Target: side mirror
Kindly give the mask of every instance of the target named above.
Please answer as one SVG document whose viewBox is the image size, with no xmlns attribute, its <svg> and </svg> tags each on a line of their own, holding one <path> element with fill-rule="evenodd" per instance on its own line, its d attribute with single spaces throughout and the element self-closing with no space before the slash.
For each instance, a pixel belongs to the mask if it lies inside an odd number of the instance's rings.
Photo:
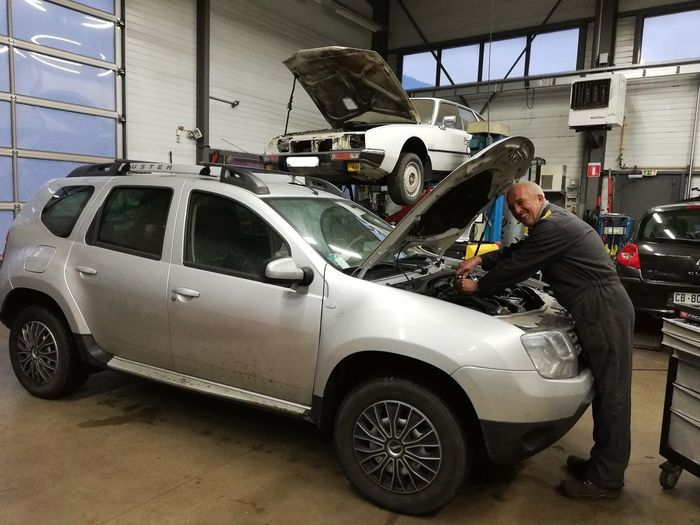
<svg viewBox="0 0 700 525">
<path fill-rule="evenodd" d="M 299 268 L 291 257 L 285 257 L 272 260 L 266 266 L 264 272 L 264 281 L 282 284 L 299 284 L 307 286 L 313 281 L 314 273 L 310 268 Z"/>
<path fill-rule="evenodd" d="M 449 128 L 456 129 L 456 116 L 444 116 L 440 125 L 440 128 L 443 129 Z"/>
</svg>

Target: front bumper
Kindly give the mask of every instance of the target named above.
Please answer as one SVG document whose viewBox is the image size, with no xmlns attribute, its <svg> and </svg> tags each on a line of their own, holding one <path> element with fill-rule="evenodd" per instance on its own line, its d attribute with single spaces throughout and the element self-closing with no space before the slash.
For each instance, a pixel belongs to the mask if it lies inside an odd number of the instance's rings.
<svg viewBox="0 0 700 525">
<path fill-rule="evenodd" d="M 490 460 L 497 463 L 507 463 L 517 461 L 533 455 L 554 443 L 575 424 L 593 399 L 593 378 L 590 369 L 584 369 L 576 378 L 556 380 L 542 378 L 536 371 L 514 371 L 464 367 L 457 370 L 452 376 L 462 387 L 470 399 L 479 420 L 485 444 Z"/>
<path fill-rule="evenodd" d="M 373 183 L 378 182 L 386 176 L 387 172 L 378 168 L 384 160 L 385 154 L 384 150 L 368 149 L 362 150 L 338 150 L 323 152 L 287 153 L 281 153 L 276 157 L 279 169 L 306 175 L 320 176 L 329 181 L 339 183 L 351 181 L 358 183 Z M 290 166 L 289 159 L 300 159 L 318 159 L 318 166 L 304 167 Z M 274 164 L 274 156 L 266 156 L 266 160 Z"/>
</svg>

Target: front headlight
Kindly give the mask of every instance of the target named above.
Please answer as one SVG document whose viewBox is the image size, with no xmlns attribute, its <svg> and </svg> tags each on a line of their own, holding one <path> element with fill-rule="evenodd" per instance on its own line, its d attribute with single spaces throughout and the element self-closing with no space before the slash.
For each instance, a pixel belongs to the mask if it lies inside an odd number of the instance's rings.
<svg viewBox="0 0 700 525">
<path fill-rule="evenodd" d="M 578 355 L 579 351 L 565 332 L 558 330 L 529 331 L 521 336 L 521 341 L 539 374 L 543 377 L 549 379 L 564 379 L 573 378 L 578 375 Z"/>
</svg>

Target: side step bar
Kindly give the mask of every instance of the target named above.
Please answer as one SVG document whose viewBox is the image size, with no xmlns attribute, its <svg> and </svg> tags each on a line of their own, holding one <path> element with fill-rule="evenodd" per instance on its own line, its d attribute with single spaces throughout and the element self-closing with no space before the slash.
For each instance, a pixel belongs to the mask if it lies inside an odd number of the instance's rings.
<svg viewBox="0 0 700 525">
<path fill-rule="evenodd" d="M 311 407 L 281 400 L 276 398 L 202 379 L 117 357 L 113 357 L 106 365 L 110 368 L 164 383 L 230 400 L 236 401 L 308 419 L 310 417 Z"/>
</svg>

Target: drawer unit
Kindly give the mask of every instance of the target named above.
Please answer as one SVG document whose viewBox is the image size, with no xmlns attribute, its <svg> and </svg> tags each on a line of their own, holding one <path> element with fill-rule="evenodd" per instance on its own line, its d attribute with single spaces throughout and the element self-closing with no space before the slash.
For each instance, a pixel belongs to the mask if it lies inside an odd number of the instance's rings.
<svg viewBox="0 0 700 525">
<path fill-rule="evenodd" d="M 678 357 L 678 366 L 675 384 L 685 387 L 696 392 L 700 392 L 700 358 L 688 353 L 677 351 L 675 355 Z"/>
<path fill-rule="evenodd" d="M 672 409 L 670 419 L 668 441 L 668 446 L 685 458 L 697 464 L 700 464 L 700 421 L 695 420 L 684 415 Z"/>
</svg>

